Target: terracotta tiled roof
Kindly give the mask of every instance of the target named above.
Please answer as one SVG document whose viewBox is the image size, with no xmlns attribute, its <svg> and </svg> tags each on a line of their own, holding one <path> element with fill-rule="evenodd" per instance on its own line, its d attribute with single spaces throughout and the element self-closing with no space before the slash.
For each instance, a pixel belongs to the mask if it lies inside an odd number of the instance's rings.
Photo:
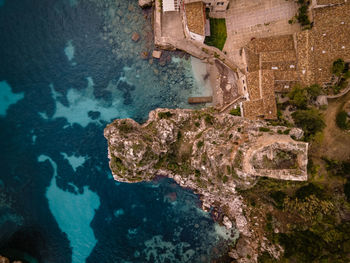
<svg viewBox="0 0 350 263">
<path fill-rule="evenodd" d="M 250 50 L 249 48 L 245 47 L 244 49 L 246 56 L 248 68 L 248 71 L 251 72 L 259 70 L 259 54 L 254 52 L 255 51 Z"/>
<path fill-rule="evenodd" d="M 287 81 L 281 80 L 283 81 L 275 81 L 274 86 L 275 93 L 276 92 L 290 92 L 292 88 L 293 87 L 299 83 L 298 81 Z"/>
<path fill-rule="evenodd" d="M 255 39 L 250 42 L 244 49 L 245 57 L 246 57 L 248 74 L 246 74 L 247 80 L 247 85 L 250 101 L 244 102 L 243 107 L 243 113 L 245 117 L 252 119 L 277 119 L 277 109 L 275 99 L 275 91 L 282 91 L 285 85 L 277 84 L 276 86 L 275 79 L 278 81 L 283 80 L 294 81 L 298 79 L 297 66 L 297 58 L 294 46 L 294 40 L 292 34 L 283 36 Z"/>
<path fill-rule="evenodd" d="M 285 71 L 289 70 L 291 71 L 296 70 L 297 62 L 295 61 L 278 61 L 274 62 L 262 62 L 261 65 L 261 69 L 266 70 L 274 70 Z"/>
<path fill-rule="evenodd" d="M 247 78 L 247 86 L 250 99 L 251 100 L 256 100 L 261 98 L 260 90 L 259 85 L 259 73 L 260 72 L 257 71 L 253 72 L 247 73 L 246 80 Z"/>
<path fill-rule="evenodd" d="M 299 73 L 295 70 L 289 70 L 285 71 L 279 70 L 274 70 L 274 78 L 277 82 L 278 80 L 293 81 L 297 81 L 299 76 Z"/>
<path fill-rule="evenodd" d="M 246 118 L 254 120 L 259 119 L 262 117 L 262 113 L 264 110 L 263 100 L 261 99 L 257 100 L 251 101 L 245 101 L 243 104 L 243 114 Z"/>
<path fill-rule="evenodd" d="M 292 61 L 296 61 L 296 54 L 294 48 L 293 50 L 289 50 L 272 52 L 261 52 L 260 54 L 262 63 L 263 62 L 267 62 Z"/>
<path fill-rule="evenodd" d="M 320 5 L 336 4 L 344 3 L 346 1 L 342 0 L 317 0 L 317 4 Z"/>
<path fill-rule="evenodd" d="M 247 46 L 253 51 L 256 53 L 267 52 L 275 51 L 279 51 L 294 50 L 294 45 L 293 36 L 291 35 L 285 35 L 283 36 L 272 37 L 264 38 L 260 38 L 252 40 Z"/>
<path fill-rule="evenodd" d="M 268 96 L 274 96 L 274 78 L 273 71 L 269 70 L 262 70 L 261 75 L 262 94 L 262 98 L 264 98 Z"/>
<path fill-rule="evenodd" d="M 205 36 L 205 22 L 204 9 L 204 5 L 202 1 L 198 1 L 200 2 L 196 2 L 185 4 L 185 9 L 187 21 L 187 25 L 190 31 L 197 34 Z"/>
<path fill-rule="evenodd" d="M 321 8 L 313 9 L 314 25 L 311 30 L 297 34 L 297 40 L 298 50 L 297 57 L 301 83 L 304 85 L 310 85 L 315 83 L 322 84 L 329 82 L 331 79 L 331 68 L 332 64 L 336 59 L 341 58 L 345 60 L 350 60 L 350 1 L 343 4 Z"/>
</svg>

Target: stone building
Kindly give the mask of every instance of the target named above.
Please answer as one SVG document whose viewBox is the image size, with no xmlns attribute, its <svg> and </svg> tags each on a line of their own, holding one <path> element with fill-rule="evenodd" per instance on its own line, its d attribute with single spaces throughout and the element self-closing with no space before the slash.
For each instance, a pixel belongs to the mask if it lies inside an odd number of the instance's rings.
<svg viewBox="0 0 350 263">
<path fill-rule="evenodd" d="M 180 6 L 182 3 L 186 5 L 187 4 L 198 3 L 202 3 L 204 4 L 206 8 L 208 8 L 210 12 L 219 12 L 227 10 L 229 4 L 229 0 L 162 0 L 163 12 L 178 11 L 179 11 Z"/>
<path fill-rule="evenodd" d="M 206 8 L 207 8 L 211 11 L 209 12 L 219 12 L 227 10 L 229 4 L 229 0 L 202 0 L 201 2 L 203 2 Z M 198 0 L 184 0 L 185 5 L 186 4 L 195 2 L 199 2 Z"/>
</svg>

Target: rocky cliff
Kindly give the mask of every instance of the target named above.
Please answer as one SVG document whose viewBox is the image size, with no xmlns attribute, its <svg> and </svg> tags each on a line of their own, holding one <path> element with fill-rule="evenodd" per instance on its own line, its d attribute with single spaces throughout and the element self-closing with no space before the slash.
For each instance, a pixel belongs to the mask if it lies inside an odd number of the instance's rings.
<svg viewBox="0 0 350 263">
<path fill-rule="evenodd" d="M 201 196 L 203 209 L 208 210 L 213 206 L 215 211 L 220 211 L 217 218 L 230 229 L 233 223 L 240 233 L 240 238 L 235 249 L 229 254 L 240 262 L 253 262 L 257 260 L 258 250 L 266 250 L 277 257 L 281 248 L 264 242 L 264 237 L 252 231 L 249 218 L 246 218 L 244 199 L 238 192 L 253 186 L 259 176 L 268 177 L 285 180 L 295 180 L 302 181 L 307 179 L 307 143 L 294 140 L 302 137 L 303 133 L 300 129 L 294 128 L 290 130 L 285 127 L 277 126 L 270 126 L 264 121 L 252 121 L 227 114 L 217 113 L 213 108 L 204 110 L 160 109 L 150 112 L 148 121 L 141 125 L 130 119 L 116 120 L 105 128 L 104 135 L 108 141 L 108 153 L 112 172 L 115 179 L 124 182 L 132 182 L 149 181 L 160 175 L 172 178 L 182 186 L 191 188 Z"/>
</svg>

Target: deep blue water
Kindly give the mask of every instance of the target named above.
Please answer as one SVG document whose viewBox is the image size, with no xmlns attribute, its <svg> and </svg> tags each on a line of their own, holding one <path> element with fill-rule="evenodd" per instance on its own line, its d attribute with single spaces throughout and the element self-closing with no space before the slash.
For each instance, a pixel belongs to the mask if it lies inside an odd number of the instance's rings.
<svg viewBox="0 0 350 263">
<path fill-rule="evenodd" d="M 170 180 L 162 179 L 152 183 L 122 184 L 114 181 L 109 171 L 107 156 L 107 145 L 103 135 L 103 127 L 114 118 L 131 117 L 138 121 L 145 120 L 149 111 L 157 107 L 190 107 L 185 103 L 189 95 L 207 93 L 194 79 L 191 68 L 191 59 L 176 57 L 168 58 L 166 67 L 156 61 L 140 59 L 141 51 L 151 52 L 153 47 L 151 29 L 150 14 L 139 9 L 136 0 L 46 0 L 0 0 L 0 253 L 33 262 L 208 262 L 226 250 L 220 244 L 227 236 L 224 230 L 212 221 L 210 215 L 201 211 L 198 198 L 190 191 L 182 189 Z M 137 44 L 130 40 L 133 31 L 140 33 L 141 39 Z"/>
</svg>

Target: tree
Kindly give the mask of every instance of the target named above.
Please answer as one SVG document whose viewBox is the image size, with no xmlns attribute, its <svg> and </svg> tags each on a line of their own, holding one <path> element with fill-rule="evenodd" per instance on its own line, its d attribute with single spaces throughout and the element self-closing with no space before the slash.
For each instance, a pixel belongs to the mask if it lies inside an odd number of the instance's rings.
<svg viewBox="0 0 350 263">
<path fill-rule="evenodd" d="M 337 60 L 333 62 L 332 71 L 332 73 L 338 77 L 341 77 L 345 70 L 345 63 L 343 59 L 337 59 Z"/>
<path fill-rule="evenodd" d="M 339 128 L 345 130 L 349 128 L 349 125 L 347 121 L 347 113 L 345 111 L 341 111 L 337 114 L 336 119 L 336 123 Z"/>
<path fill-rule="evenodd" d="M 307 107 L 308 98 L 307 97 L 307 90 L 303 89 L 300 85 L 296 85 L 291 91 L 292 92 L 288 93 L 288 97 L 290 98 L 290 103 L 300 109 L 306 109 Z"/>
<path fill-rule="evenodd" d="M 316 100 L 316 99 L 320 94 L 321 96 L 322 90 L 322 88 L 317 84 L 313 84 L 315 85 L 312 85 L 306 88 L 308 95 L 309 99 L 312 100 Z"/>
<path fill-rule="evenodd" d="M 302 128 L 304 132 L 305 139 L 308 140 L 318 132 L 321 132 L 326 125 L 325 124 L 322 116 L 316 108 L 310 108 L 312 109 L 302 110 L 298 110 L 292 114 L 293 119 L 295 123 L 298 127 Z"/>
</svg>

